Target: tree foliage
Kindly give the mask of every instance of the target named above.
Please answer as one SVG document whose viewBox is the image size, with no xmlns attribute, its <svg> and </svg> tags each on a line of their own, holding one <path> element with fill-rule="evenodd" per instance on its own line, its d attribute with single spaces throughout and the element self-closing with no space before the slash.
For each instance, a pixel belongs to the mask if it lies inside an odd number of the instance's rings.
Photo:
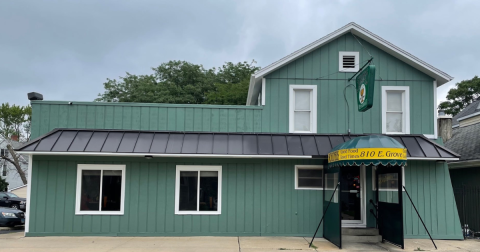
<svg viewBox="0 0 480 252">
<path fill-rule="evenodd" d="M 216 68 L 206 69 L 203 66 L 184 61 L 170 61 L 152 69 L 154 74 L 144 75 L 134 75 L 129 73 L 117 80 L 108 79 L 104 84 L 105 91 L 94 101 L 111 102 L 133 102 L 156 103 L 197 104 L 205 103 L 214 104 L 245 104 L 248 88 L 248 82 L 252 73 L 260 69 L 252 63 L 240 62 L 236 64 L 228 62 L 217 70 Z"/>
<path fill-rule="evenodd" d="M 28 142 L 30 135 L 30 129 L 31 115 L 32 111 L 30 106 L 25 106 L 9 105 L 9 103 L 3 103 L 0 107 L 0 134 L 7 138 L 11 138 L 12 135 L 16 135 L 21 139 Z"/>
<path fill-rule="evenodd" d="M 0 107 L 0 138 L 3 138 L 7 143 L 8 154 L 1 156 L 0 155 L 0 159 L 3 159 L 10 163 L 14 165 L 16 171 L 22 180 L 25 185 L 27 182 L 26 175 L 20 164 L 22 159 L 19 154 L 14 151 L 11 139 L 13 135 L 17 135 L 20 141 L 28 141 L 30 137 L 30 133 L 31 117 L 32 111 L 30 106 L 21 106 L 13 105 L 11 106 L 7 103 L 3 103 Z"/>
<path fill-rule="evenodd" d="M 456 87 L 449 90 L 447 97 L 448 101 L 441 102 L 439 105 L 439 109 L 443 109 L 446 113 L 454 116 L 474 101 L 480 97 L 480 79 L 476 76 L 470 80 L 464 80 L 458 83 L 456 83 Z"/>
</svg>

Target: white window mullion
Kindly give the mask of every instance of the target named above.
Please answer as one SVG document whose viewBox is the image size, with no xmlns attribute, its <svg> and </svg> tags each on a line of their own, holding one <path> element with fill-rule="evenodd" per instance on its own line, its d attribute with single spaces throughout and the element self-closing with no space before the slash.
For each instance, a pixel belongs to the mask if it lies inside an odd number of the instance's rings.
<svg viewBox="0 0 480 252">
<path fill-rule="evenodd" d="M 199 169 L 198 174 L 197 190 L 197 211 L 199 211 L 199 207 L 200 197 L 199 199 L 200 191 L 200 171 Z"/>
<path fill-rule="evenodd" d="M 99 212 L 101 212 L 102 206 L 103 196 L 102 198 L 103 182 L 103 169 L 99 170 L 101 171 L 100 178 L 100 184 L 99 201 Z"/>
</svg>

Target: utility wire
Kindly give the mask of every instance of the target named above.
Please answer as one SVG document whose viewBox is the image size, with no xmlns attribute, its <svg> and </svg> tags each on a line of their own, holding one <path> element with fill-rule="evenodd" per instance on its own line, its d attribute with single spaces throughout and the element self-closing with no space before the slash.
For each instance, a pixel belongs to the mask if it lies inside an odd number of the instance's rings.
<svg viewBox="0 0 480 252">
<path fill-rule="evenodd" d="M 329 74 L 319 77 L 315 79 L 312 80 L 319 80 L 324 78 L 325 77 L 338 73 L 343 73 L 339 71 L 334 71 L 336 72 L 333 72 Z M 360 64 L 369 61 L 367 60 L 363 61 L 363 62 L 353 65 L 356 66 L 360 65 Z"/>
<path fill-rule="evenodd" d="M 357 41 L 362 47 L 364 49 L 365 49 L 370 56 L 372 59 L 373 57 L 368 50 L 369 49 L 366 49 L 363 45 L 354 34 L 350 31 L 350 33 L 354 36 Z"/>
</svg>

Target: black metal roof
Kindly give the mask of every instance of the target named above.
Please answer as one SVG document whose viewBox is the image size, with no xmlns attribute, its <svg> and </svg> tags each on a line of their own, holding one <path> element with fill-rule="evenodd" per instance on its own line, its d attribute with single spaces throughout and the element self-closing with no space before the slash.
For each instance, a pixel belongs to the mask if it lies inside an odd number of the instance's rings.
<svg viewBox="0 0 480 252">
<path fill-rule="evenodd" d="M 311 156 L 318 158 L 325 158 L 332 148 L 359 135 L 323 134 L 254 133 L 191 132 L 165 131 L 115 130 L 92 129 L 55 129 L 47 134 L 29 142 L 18 148 L 17 151 L 24 152 L 61 152 L 66 153 L 70 152 L 99 153 L 123 153 L 152 154 L 204 154 L 227 155 L 274 155 L 297 156 Z M 391 136 L 407 148 L 408 157 L 423 158 L 436 158 L 440 159 L 451 158 L 458 158 L 459 155 L 433 142 L 422 135 L 395 135 Z"/>
</svg>

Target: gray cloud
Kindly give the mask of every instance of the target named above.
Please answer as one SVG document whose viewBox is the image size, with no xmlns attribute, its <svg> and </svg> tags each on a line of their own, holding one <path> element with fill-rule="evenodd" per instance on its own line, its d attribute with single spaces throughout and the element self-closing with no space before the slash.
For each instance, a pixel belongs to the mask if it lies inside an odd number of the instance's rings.
<svg viewBox="0 0 480 252">
<path fill-rule="evenodd" d="M 352 21 L 356 22 L 400 47 L 455 77 L 454 81 L 439 88 L 438 99 L 443 100 L 447 92 L 456 82 L 474 77 L 480 68 L 480 49 L 477 45 L 479 40 L 480 20 L 475 18 L 480 6 L 478 1 L 291 1 L 256 1 L 250 0 L 238 2 L 220 1 L 64 1 L 1 1 L 0 9 L 0 101 L 24 105 L 28 103 L 26 93 L 32 91 L 42 92 L 47 100 L 71 100 L 92 101 L 103 88 L 102 83 L 108 78 L 116 78 L 128 72 L 138 74 L 151 73 L 151 68 L 169 60 L 186 60 L 209 67 L 219 66 L 228 61 L 241 61 L 255 59 L 260 66 L 264 66 L 325 35 Z"/>
</svg>

